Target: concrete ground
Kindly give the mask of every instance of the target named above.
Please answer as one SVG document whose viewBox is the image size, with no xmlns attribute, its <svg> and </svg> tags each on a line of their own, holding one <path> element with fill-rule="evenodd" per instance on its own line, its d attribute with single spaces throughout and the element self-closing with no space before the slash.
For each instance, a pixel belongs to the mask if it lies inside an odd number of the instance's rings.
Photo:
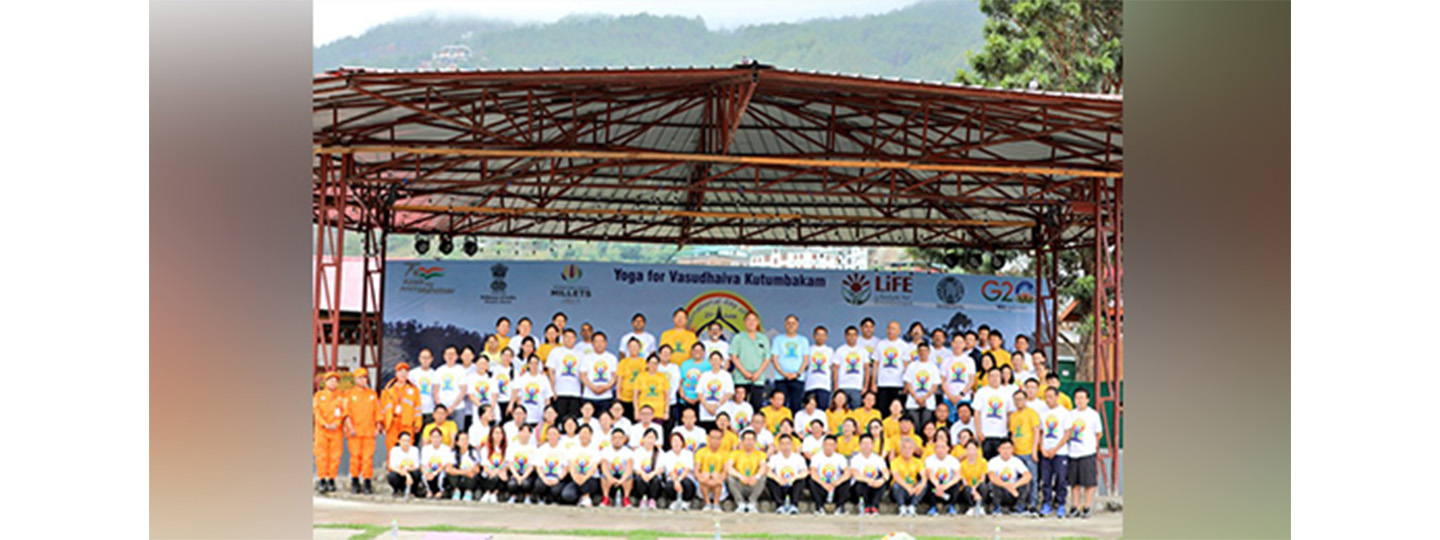
<svg viewBox="0 0 1440 540">
<path fill-rule="evenodd" d="M 739 533 L 809 534 L 878 537 L 898 530 L 916 536 L 950 536 L 996 538 L 1043 538 L 1072 537 L 1119 538 L 1124 518 L 1120 511 L 1098 511 L 1089 519 L 1032 518 L 1015 516 L 957 517 L 902 517 L 894 515 L 866 516 L 816 516 L 803 513 L 799 516 L 719 514 L 700 512 L 643 511 L 631 509 L 530 506 L 447 501 L 388 500 L 377 496 L 315 496 L 312 521 L 318 524 L 358 524 L 388 527 L 393 523 L 403 527 L 445 526 L 501 528 L 527 532 L 581 530 L 649 530 L 695 538 L 714 538 L 717 520 L 722 534 Z M 498 533 L 445 533 L 401 531 L 400 538 L 419 539 L 478 540 L 490 534 L 496 539 L 529 538 L 525 534 Z M 315 539 L 338 540 L 359 532 L 316 528 Z M 546 533 L 536 539 L 554 540 L 564 537 Z M 1106 508 L 1099 500 L 1096 506 Z"/>
</svg>

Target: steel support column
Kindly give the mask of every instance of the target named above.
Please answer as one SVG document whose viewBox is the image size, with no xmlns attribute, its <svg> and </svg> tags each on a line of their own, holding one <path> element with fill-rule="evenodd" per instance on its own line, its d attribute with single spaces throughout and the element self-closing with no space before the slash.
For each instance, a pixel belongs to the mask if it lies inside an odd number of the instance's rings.
<svg viewBox="0 0 1440 540">
<path fill-rule="evenodd" d="M 354 169 L 354 158 L 350 155 L 340 156 L 338 167 L 334 157 L 321 155 L 314 196 L 316 232 L 314 294 L 312 307 L 313 337 L 312 366 L 315 371 L 333 370 L 337 367 L 340 341 L 342 265 L 349 193 L 347 193 L 347 174 Z"/>
<path fill-rule="evenodd" d="M 378 387 L 381 374 L 382 360 L 383 323 L 381 316 L 383 309 L 384 271 L 387 255 L 388 223 L 390 202 L 386 195 L 386 188 L 377 187 L 366 191 L 362 197 L 362 214 L 363 274 L 359 340 L 360 350 L 359 365 L 368 370 L 372 389 Z"/>
<path fill-rule="evenodd" d="M 1034 351 L 1042 352 L 1048 362 L 1049 373 L 1055 373 L 1058 366 L 1057 360 L 1058 296 L 1057 287 L 1060 261 L 1056 241 L 1059 235 L 1056 227 L 1043 218 L 1033 229 L 1036 289 L 1036 329 L 1033 337 Z"/>
<path fill-rule="evenodd" d="M 1122 231 L 1122 180 L 1118 178 L 1111 180 L 1096 177 L 1093 181 L 1093 200 L 1096 206 L 1094 228 L 1095 271 L 1093 345 L 1095 407 L 1101 416 L 1109 463 L 1101 469 L 1106 475 L 1106 487 L 1114 493 L 1120 493 L 1115 483 L 1118 476 L 1119 430 L 1123 413 L 1120 399 L 1119 346 L 1122 334 L 1123 305 L 1121 301 L 1122 255 L 1121 245 Z M 1112 406 L 1113 412 L 1107 412 L 1106 404 Z"/>
</svg>

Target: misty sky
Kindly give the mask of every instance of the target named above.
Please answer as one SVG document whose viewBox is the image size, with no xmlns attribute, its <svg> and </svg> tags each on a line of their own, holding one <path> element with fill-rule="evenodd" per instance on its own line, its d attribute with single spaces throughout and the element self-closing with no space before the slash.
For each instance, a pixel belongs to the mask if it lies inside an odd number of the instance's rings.
<svg viewBox="0 0 1440 540">
<path fill-rule="evenodd" d="M 777 22 L 796 22 L 808 19 L 878 14 L 913 4 L 918 0 L 561 0 L 471 0 L 467 1 L 419 0 L 313 0 L 313 42 L 316 47 L 347 36 L 358 36 L 370 28 L 398 18 L 431 13 L 440 15 L 459 14 L 523 22 L 552 22 L 571 14 L 595 14 L 627 15 L 645 12 L 656 15 L 677 15 L 687 17 L 702 17 L 710 29 L 734 28 L 742 25 Z"/>
</svg>

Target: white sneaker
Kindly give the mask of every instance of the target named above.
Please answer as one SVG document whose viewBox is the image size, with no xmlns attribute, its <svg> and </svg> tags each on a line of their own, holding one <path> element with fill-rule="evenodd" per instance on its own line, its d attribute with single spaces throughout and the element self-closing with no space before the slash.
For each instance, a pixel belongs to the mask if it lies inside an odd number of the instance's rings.
<svg viewBox="0 0 1440 540">
<path fill-rule="evenodd" d="M 843 505 L 837 505 L 832 515 L 846 515 L 846 511 Z"/>
<path fill-rule="evenodd" d="M 589 495 L 586 495 L 581 498 L 579 502 L 579 506 L 584 507 L 592 507 L 592 502 Z"/>
</svg>

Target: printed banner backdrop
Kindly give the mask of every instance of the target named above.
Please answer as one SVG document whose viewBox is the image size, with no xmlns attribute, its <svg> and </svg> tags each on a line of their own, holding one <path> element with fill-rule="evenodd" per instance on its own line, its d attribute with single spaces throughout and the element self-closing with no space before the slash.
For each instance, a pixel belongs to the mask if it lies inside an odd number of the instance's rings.
<svg viewBox="0 0 1440 540">
<path fill-rule="evenodd" d="M 611 338 L 610 352 L 618 352 L 618 337 L 631 331 L 630 320 L 635 312 L 646 315 L 647 330 L 656 336 L 673 326 L 672 313 L 680 306 L 691 312 L 689 327 L 694 331 L 718 320 L 728 335 L 743 328 L 743 313 L 752 309 L 760 315 L 762 329 L 772 336 L 782 331 L 784 316 L 795 313 L 801 321 L 800 334 L 810 338 L 814 326 L 825 325 L 831 334 L 826 344 L 834 347 L 844 343 L 843 330 L 869 315 L 877 322 L 876 334 L 883 338 L 888 320 L 900 321 L 903 333 L 917 320 L 927 329 L 970 330 L 984 324 L 1002 331 L 1009 349 L 1016 334 L 1032 335 L 1035 325 L 1036 279 L 1015 277 L 864 271 L 832 271 L 673 265 L 476 260 L 472 261 L 388 261 L 384 301 L 386 372 L 403 358 L 413 360 L 422 346 L 432 348 L 438 365 L 444 344 L 472 345 L 479 349 L 501 315 L 510 317 L 512 325 L 523 315 L 535 322 L 531 335 L 541 342 L 544 328 L 556 311 L 566 312 L 572 329 L 587 321 Z"/>
</svg>

